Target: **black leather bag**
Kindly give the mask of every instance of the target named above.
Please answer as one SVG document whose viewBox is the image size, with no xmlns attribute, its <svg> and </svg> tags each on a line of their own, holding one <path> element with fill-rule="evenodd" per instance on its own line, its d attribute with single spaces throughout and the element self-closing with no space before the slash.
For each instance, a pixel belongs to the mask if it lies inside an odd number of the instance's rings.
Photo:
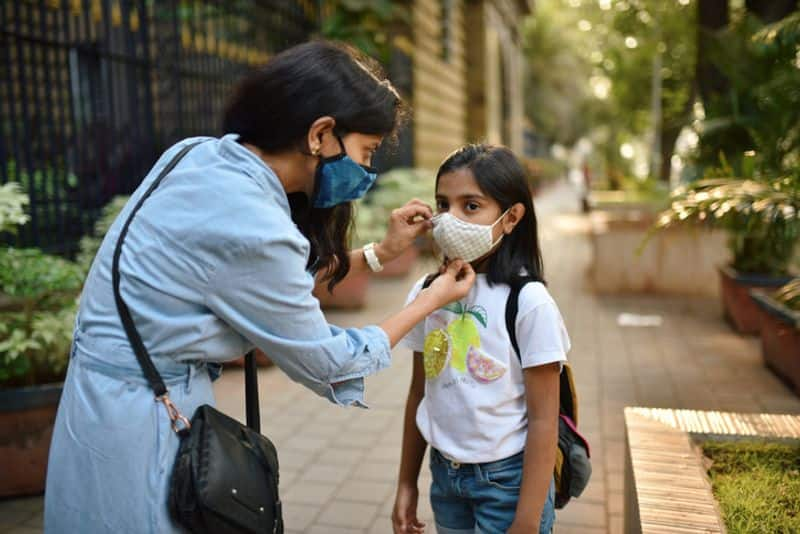
<svg viewBox="0 0 800 534">
<path fill-rule="evenodd" d="M 260 433 L 260 425 L 256 365 L 253 353 L 246 355 L 245 373 L 247 426 L 207 405 L 198 407 L 190 422 L 170 400 L 167 388 L 151 359 L 133 322 L 130 312 L 120 293 L 119 263 L 123 243 L 132 220 L 144 202 L 191 148 L 200 143 L 194 143 L 183 148 L 164 169 L 135 206 L 123 227 L 114 252 L 112 275 L 116 306 L 132 348 L 157 401 L 163 403 L 171 421 L 172 428 L 181 440 L 171 476 L 169 492 L 169 509 L 174 520 L 193 533 L 233 534 L 238 533 L 283 533 L 282 511 L 278 488 L 279 484 L 277 451 L 271 441 Z"/>
</svg>

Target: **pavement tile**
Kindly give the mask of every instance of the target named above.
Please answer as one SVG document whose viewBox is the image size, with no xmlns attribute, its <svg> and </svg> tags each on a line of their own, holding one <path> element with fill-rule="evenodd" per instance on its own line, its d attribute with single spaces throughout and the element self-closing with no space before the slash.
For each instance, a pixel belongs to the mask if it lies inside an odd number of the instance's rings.
<svg viewBox="0 0 800 534">
<path fill-rule="evenodd" d="M 377 505 L 335 500 L 332 501 L 323 509 L 315 523 L 318 525 L 327 525 L 352 528 L 357 529 L 365 529 L 371 525 L 378 514 L 379 506 Z"/>
<path fill-rule="evenodd" d="M 317 505 L 323 505 L 327 503 L 336 492 L 338 485 L 334 483 L 328 483 L 307 481 L 303 481 L 294 485 L 289 491 L 282 494 L 281 498 L 283 502 L 288 502 L 300 504 Z"/>
<path fill-rule="evenodd" d="M 394 484 L 386 482 L 377 482 L 357 481 L 347 481 L 340 487 L 336 493 L 336 499 L 349 501 L 380 504 L 384 502 L 389 495 L 393 495 L 395 488 Z"/>
<path fill-rule="evenodd" d="M 319 512 L 319 507 L 288 502 L 283 505 L 283 516 L 286 529 L 296 530 L 302 532 L 311 525 L 315 517 Z"/>
<path fill-rule="evenodd" d="M 605 528 L 606 524 L 606 507 L 601 504 L 590 503 L 577 500 L 572 500 L 562 509 L 558 511 L 556 517 L 557 531 L 561 532 L 562 525 L 580 526 L 591 527 Z"/>
</svg>

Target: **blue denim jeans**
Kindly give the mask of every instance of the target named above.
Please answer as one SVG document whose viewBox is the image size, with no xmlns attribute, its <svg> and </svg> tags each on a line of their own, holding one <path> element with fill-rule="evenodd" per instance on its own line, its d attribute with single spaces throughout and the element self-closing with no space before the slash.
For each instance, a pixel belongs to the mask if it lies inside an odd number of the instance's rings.
<svg viewBox="0 0 800 534">
<path fill-rule="evenodd" d="M 430 497 L 438 534 L 503 534 L 509 529 L 515 517 L 522 479 L 523 452 L 499 461 L 480 464 L 459 464 L 446 459 L 441 453 L 432 448 L 430 461 L 432 476 Z M 542 513 L 539 534 L 550 534 L 555 519 L 554 502 L 554 485 L 552 481 Z"/>
</svg>

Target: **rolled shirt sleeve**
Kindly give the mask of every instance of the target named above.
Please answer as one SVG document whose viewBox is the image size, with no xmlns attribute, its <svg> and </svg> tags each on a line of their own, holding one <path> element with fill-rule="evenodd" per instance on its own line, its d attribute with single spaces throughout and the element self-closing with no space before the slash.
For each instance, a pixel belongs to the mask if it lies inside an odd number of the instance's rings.
<svg viewBox="0 0 800 534">
<path fill-rule="evenodd" d="M 308 243 L 300 234 L 291 233 L 262 240 L 256 245 L 236 245 L 230 248 L 208 278 L 206 305 L 217 316 L 267 354 L 274 363 L 292 379 L 337 404 L 366 407 L 364 377 L 390 366 L 391 351 L 387 334 L 377 326 L 345 329 L 329 325 L 320 309 L 318 300 L 313 296 L 314 278 L 306 269 Z"/>
</svg>

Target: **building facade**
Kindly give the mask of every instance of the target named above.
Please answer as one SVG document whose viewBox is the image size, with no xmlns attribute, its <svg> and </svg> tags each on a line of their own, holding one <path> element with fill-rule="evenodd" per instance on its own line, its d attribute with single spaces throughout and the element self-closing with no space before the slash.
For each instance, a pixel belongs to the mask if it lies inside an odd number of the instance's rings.
<svg viewBox="0 0 800 534">
<path fill-rule="evenodd" d="M 399 37 L 400 46 L 411 47 L 413 70 L 413 162 L 416 166 L 435 169 L 446 154 L 467 142 L 485 141 L 506 145 L 518 153 L 522 153 L 524 116 L 523 101 L 523 58 L 519 23 L 532 9 L 531 2 L 508 0 L 413 0 L 411 24 L 406 34 Z"/>
</svg>

